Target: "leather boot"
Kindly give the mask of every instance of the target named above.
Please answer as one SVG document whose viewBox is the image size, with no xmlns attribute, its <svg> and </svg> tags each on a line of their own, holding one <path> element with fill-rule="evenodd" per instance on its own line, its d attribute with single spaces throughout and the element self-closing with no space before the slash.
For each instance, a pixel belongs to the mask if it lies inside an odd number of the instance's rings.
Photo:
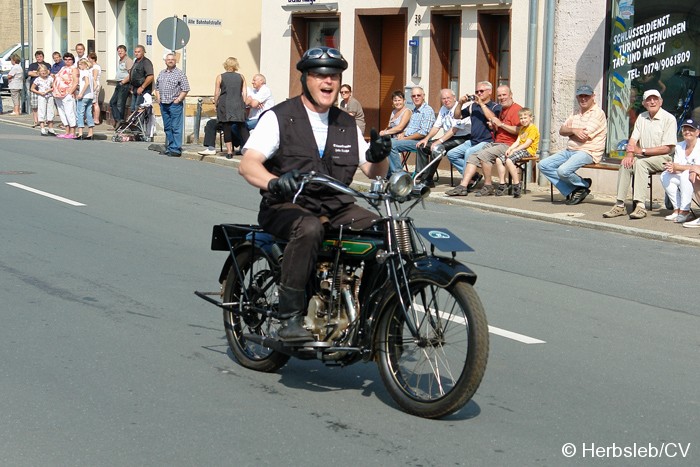
<svg viewBox="0 0 700 467">
<path fill-rule="evenodd" d="M 286 342 L 304 342 L 314 340 L 313 334 L 303 326 L 303 318 L 306 306 L 305 291 L 301 289 L 296 289 L 280 285 L 279 288 L 279 311 L 278 316 L 282 320 L 282 324 L 278 331 L 278 336 L 281 341 Z"/>
</svg>

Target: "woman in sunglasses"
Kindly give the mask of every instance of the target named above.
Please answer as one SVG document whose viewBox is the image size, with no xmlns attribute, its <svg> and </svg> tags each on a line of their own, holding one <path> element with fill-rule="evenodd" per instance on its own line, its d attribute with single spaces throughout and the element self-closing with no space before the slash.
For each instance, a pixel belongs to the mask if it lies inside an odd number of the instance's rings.
<svg viewBox="0 0 700 467">
<path fill-rule="evenodd" d="M 245 146 L 239 172 L 249 183 L 261 190 L 262 198 L 258 220 L 262 228 L 274 235 L 289 241 L 281 270 L 278 317 L 284 322 L 277 336 L 285 342 L 305 342 L 313 339 L 312 333 L 303 326 L 303 315 L 306 309 L 304 285 L 314 268 L 326 225 L 362 229 L 370 226 L 376 217 L 373 213 L 356 205 L 352 197 L 327 188 L 309 187 L 297 196 L 295 204 L 291 202 L 299 187 L 299 175 L 311 171 L 332 176 L 349 186 L 358 167 L 370 178 L 385 176 L 388 166 L 386 159 L 391 149 L 390 137 L 378 137 L 376 130 L 372 130 L 371 143 L 367 143 L 353 118 L 335 106 L 341 85 L 341 73 L 349 66 L 338 50 L 325 47 L 317 47 L 306 51 L 296 66 L 301 73 L 302 94 L 277 105 L 263 114 Z"/>
<path fill-rule="evenodd" d="M 340 89 L 341 100 L 339 105 L 341 109 L 347 112 L 355 118 L 355 122 L 363 135 L 365 130 L 365 119 L 362 106 L 358 100 L 352 96 L 352 90 L 351 86 L 347 84 L 343 84 Z"/>
</svg>

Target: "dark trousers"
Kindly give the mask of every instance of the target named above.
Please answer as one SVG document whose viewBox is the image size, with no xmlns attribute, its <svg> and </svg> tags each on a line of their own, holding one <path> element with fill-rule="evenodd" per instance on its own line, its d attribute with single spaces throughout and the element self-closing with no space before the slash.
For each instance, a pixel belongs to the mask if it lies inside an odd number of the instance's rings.
<svg viewBox="0 0 700 467">
<path fill-rule="evenodd" d="M 296 289 L 304 289 L 314 269 L 319 249 L 322 243 L 325 231 L 324 223 L 320 220 L 318 215 L 298 205 L 291 203 L 282 203 L 261 209 L 258 219 L 260 225 L 264 230 L 273 235 L 289 242 L 284 251 L 281 274 L 281 285 Z M 377 215 L 355 204 L 349 204 L 334 212 L 326 214 L 330 226 L 337 228 L 341 225 L 355 229 L 364 229 L 371 226 Z"/>
<path fill-rule="evenodd" d="M 416 149 L 416 173 L 419 173 L 429 162 L 429 157 L 432 153 L 430 147 L 436 140 L 430 139 L 425 146 Z M 460 145 L 469 139 L 468 137 L 453 137 L 443 143 L 442 143 L 446 151 L 448 151 Z M 424 174 L 420 177 L 422 181 L 432 180 L 437 170 L 437 163 Z"/>
<path fill-rule="evenodd" d="M 228 140 L 226 132 L 224 134 L 224 141 L 232 143 L 234 147 L 242 147 L 249 137 L 249 133 L 245 123 L 229 122 L 219 122 L 216 118 L 212 118 L 207 121 L 204 130 L 204 138 L 203 145 L 207 147 L 216 147 L 216 141 L 217 131 L 226 131 L 225 123 L 228 123 Z M 242 138 L 240 126 L 244 127 L 245 139 Z"/>
<path fill-rule="evenodd" d="M 111 98 L 109 103 L 111 111 L 111 115 L 114 120 L 118 122 L 125 118 L 126 103 L 130 92 L 130 86 L 126 84 L 117 83 L 115 90 Z"/>
</svg>

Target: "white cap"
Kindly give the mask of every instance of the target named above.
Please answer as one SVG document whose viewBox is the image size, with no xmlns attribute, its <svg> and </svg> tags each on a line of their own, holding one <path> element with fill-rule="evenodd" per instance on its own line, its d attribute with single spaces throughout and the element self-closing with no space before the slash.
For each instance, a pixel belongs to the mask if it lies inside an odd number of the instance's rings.
<svg viewBox="0 0 700 467">
<path fill-rule="evenodd" d="M 649 97 L 652 96 L 656 96 L 660 98 L 661 98 L 661 95 L 658 90 L 654 89 L 650 89 L 650 90 L 645 91 L 643 95 L 643 100 L 645 100 Z"/>
</svg>

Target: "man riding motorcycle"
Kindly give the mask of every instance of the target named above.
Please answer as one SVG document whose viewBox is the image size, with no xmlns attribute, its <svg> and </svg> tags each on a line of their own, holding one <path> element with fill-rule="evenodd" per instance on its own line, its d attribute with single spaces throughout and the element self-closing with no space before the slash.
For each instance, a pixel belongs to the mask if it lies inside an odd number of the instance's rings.
<svg viewBox="0 0 700 467">
<path fill-rule="evenodd" d="M 302 94 L 277 105 L 262 115 L 255 130 L 244 147 L 239 172 L 250 184 L 260 189 L 262 197 L 258 221 L 263 230 L 288 241 L 281 269 L 278 318 L 284 320 L 277 336 L 285 342 L 303 342 L 313 340 L 313 335 L 303 325 L 303 317 L 306 311 L 305 286 L 314 268 L 326 226 L 362 229 L 369 227 L 377 216 L 373 213 L 354 204 L 354 198 L 327 188 L 309 186 L 292 204 L 291 199 L 298 190 L 300 174 L 313 171 L 331 176 L 349 186 L 358 166 L 366 176 L 372 178 L 386 174 L 388 166 L 386 159 L 391 149 L 390 137 L 378 137 L 376 130 L 372 130 L 369 144 L 365 141 L 352 116 L 334 106 L 341 86 L 341 74 L 349 65 L 336 48 L 316 47 L 306 51 L 296 66 L 301 73 Z"/>
</svg>

